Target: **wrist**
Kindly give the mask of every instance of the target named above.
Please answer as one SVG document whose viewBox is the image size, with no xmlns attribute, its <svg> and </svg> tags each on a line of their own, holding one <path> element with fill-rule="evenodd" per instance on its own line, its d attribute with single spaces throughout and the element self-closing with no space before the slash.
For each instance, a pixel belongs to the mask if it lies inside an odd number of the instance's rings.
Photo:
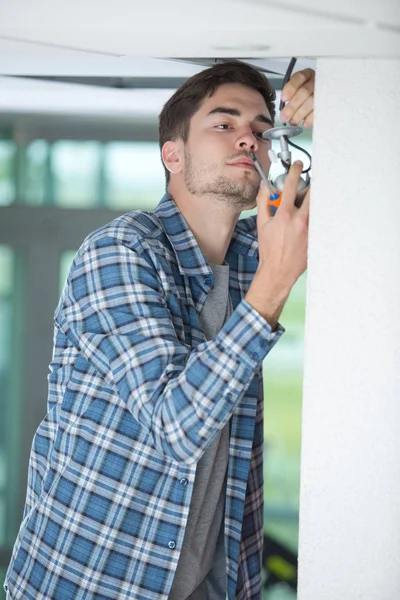
<svg viewBox="0 0 400 600">
<path fill-rule="evenodd" d="M 253 308 L 267 321 L 273 330 L 274 330 L 289 294 L 291 288 L 279 279 L 271 276 L 267 269 L 260 266 L 255 275 L 247 293 L 245 299 L 248 303 Z"/>
</svg>

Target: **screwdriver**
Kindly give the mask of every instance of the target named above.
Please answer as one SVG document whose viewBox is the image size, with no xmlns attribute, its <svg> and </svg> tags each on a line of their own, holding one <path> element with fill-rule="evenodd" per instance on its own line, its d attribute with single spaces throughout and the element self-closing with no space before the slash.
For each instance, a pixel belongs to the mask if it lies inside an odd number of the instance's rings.
<svg viewBox="0 0 400 600">
<path fill-rule="evenodd" d="M 274 192 L 268 179 L 265 175 L 259 162 L 255 154 L 251 151 L 250 155 L 260 176 L 269 190 L 270 196 L 268 200 L 268 204 L 276 208 L 276 210 L 279 206 L 281 201 L 281 196 L 282 196 L 281 192 Z"/>
</svg>

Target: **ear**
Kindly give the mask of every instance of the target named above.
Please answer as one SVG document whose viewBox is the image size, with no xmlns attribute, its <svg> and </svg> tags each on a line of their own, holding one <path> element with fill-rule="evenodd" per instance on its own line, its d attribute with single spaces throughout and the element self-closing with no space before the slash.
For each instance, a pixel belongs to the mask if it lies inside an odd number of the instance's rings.
<svg viewBox="0 0 400 600">
<path fill-rule="evenodd" d="M 172 174 L 177 174 L 182 172 L 182 163 L 180 155 L 180 146 L 178 141 L 169 140 L 163 145 L 161 153 L 162 159 L 165 166 Z"/>
</svg>

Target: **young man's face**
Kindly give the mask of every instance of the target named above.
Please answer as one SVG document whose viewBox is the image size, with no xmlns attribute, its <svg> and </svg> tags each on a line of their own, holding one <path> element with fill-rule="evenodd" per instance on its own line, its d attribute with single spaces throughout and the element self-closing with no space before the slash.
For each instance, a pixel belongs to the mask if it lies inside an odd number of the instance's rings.
<svg viewBox="0 0 400 600">
<path fill-rule="evenodd" d="M 224 202 L 241 210 L 254 207 L 259 187 L 260 177 L 249 154 L 254 152 L 267 175 L 271 164 L 268 155 L 269 143 L 261 138 L 261 133 L 273 126 L 265 101 L 257 91 L 239 84 L 224 84 L 210 97 L 205 99 L 198 110 L 191 119 L 188 139 L 184 147 L 184 168 L 185 182 L 189 192 L 200 195 L 213 195 Z"/>
</svg>

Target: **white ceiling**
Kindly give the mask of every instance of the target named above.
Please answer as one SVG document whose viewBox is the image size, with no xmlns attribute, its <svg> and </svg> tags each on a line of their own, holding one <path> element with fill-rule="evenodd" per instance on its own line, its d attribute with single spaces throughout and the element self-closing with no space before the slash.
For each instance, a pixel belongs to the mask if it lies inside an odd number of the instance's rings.
<svg viewBox="0 0 400 600">
<path fill-rule="evenodd" d="M 0 75 L 147 77 L 151 88 L 151 77 L 188 77 L 205 67 L 166 58 L 245 58 L 253 63 L 281 74 L 285 72 L 290 55 L 300 57 L 295 70 L 315 64 L 315 57 L 326 56 L 370 57 L 400 57 L 400 0 L 283 0 L 202 0 L 198 2 L 187 0 L 151 0 L 139 3 L 134 0 L 67 0 L 0 0 Z M 127 114 L 139 111 L 155 114 L 171 92 L 167 90 L 147 93 L 143 90 L 89 89 L 85 86 L 0 77 L 0 112 L 28 110 L 32 111 L 70 113 Z"/>
<path fill-rule="evenodd" d="M 132 75 L 132 59 L 140 57 L 277 57 L 300 56 L 400 57 L 400 0 L 282 0 L 202 0 L 197 2 L 188 0 L 150 0 L 138 3 L 133 0 L 70 0 L 62 2 L 58 0 L 0 0 L 0 74 L 41 74 Z M 145 72 L 149 65 L 143 62 Z M 179 69 L 188 69 L 180 65 Z"/>
</svg>

